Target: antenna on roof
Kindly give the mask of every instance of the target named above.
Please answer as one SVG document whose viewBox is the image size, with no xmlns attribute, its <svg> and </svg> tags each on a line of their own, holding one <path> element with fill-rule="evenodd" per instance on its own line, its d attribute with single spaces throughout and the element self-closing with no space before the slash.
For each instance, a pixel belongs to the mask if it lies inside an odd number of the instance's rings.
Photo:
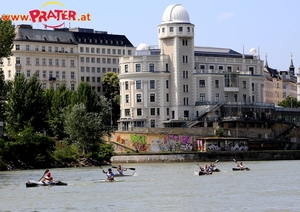
<svg viewBox="0 0 300 212">
<path fill-rule="evenodd" d="M 260 50 L 258 45 L 258 59 L 260 59 Z"/>
<path fill-rule="evenodd" d="M 244 44 L 243 47 L 243 58 L 245 58 L 244 51 Z"/>
</svg>

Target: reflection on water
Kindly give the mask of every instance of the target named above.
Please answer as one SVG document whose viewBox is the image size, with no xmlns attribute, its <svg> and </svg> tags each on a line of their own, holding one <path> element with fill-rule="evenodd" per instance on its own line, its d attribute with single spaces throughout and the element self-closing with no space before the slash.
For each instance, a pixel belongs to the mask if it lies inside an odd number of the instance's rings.
<svg viewBox="0 0 300 212">
<path fill-rule="evenodd" d="M 299 211 L 298 201 L 300 197 L 298 178 L 300 172 L 299 161 L 245 161 L 244 165 L 252 169 L 246 172 L 230 171 L 237 165 L 233 162 L 219 162 L 215 165 L 222 171 L 211 175 L 197 176 L 198 166 L 194 163 L 172 163 L 120 164 L 126 167 L 136 167 L 136 176 L 118 178 L 121 182 L 105 183 L 99 183 L 98 179 L 106 179 L 99 167 L 55 169 L 50 170 L 56 180 L 67 182 L 69 186 L 62 186 L 26 188 L 24 183 L 28 180 L 38 180 L 45 170 L 35 170 L 0 172 L 0 211 L 37 211 L 110 211 L 196 211 Z M 133 174 L 130 169 L 125 174 Z"/>
</svg>

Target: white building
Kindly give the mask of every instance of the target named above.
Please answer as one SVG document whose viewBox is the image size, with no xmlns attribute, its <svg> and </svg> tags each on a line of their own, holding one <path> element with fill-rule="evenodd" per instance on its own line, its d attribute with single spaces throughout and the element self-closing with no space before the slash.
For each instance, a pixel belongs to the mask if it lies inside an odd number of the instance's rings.
<svg viewBox="0 0 300 212">
<path fill-rule="evenodd" d="M 207 47 L 194 47 L 194 26 L 190 21 L 188 13 L 182 5 L 177 4 L 168 6 L 163 14 L 162 21 L 158 28 L 159 49 L 154 50 L 149 48 L 146 44 L 139 45 L 135 56 L 120 58 L 120 67 L 121 115 L 119 122 L 119 130 L 131 130 L 137 127 L 172 127 L 193 126 L 199 123 L 200 118 L 216 119 L 231 114 L 221 114 L 220 107 L 231 102 L 241 105 L 251 102 L 253 103 L 264 102 L 264 83 L 263 62 L 253 48 L 250 54 L 239 53 L 230 49 Z"/>
<path fill-rule="evenodd" d="M 99 95 L 103 93 L 101 78 L 106 73 L 111 71 L 117 73 L 119 72 L 119 56 L 130 55 L 135 53 L 135 49 L 129 40 L 123 35 L 106 34 L 108 32 L 99 32 L 92 29 L 79 28 L 71 29 L 64 28 L 52 30 L 34 29 L 29 25 L 19 25 L 16 29 L 16 36 L 14 40 L 13 55 L 9 58 L 0 60 L 0 68 L 3 69 L 6 80 L 13 80 L 15 76 L 24 73 L 27 78 L 31 77 L 36 73 L 42 84 L 43 88 L 48 88 L 52 85 L 56 88 L 63 83 L 72 90 L 76 90 L 81 81 L 87 81 L 96 90 Z"/>
</svg>

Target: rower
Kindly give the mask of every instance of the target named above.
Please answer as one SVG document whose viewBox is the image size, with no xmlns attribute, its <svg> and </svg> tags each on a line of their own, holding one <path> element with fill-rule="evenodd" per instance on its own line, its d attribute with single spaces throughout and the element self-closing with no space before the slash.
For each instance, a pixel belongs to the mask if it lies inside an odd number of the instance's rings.
<svg viewBox="0 0 300 212">
<path fill-rule="evenodd" d="M 107 178 L 107 180 L 113 181 L 114 179 L 114 173 L 113 173 L 111 168 L 109 168 L 107 172 L 103 170 L 105 169 L 102 169 L 102 172 L 106 174 Z"/>
<path fill-rule="evenodd" d="M 121 175 L 123 175 L 123 171 L 127 171 L 127 168 L 122 168 L 120 164 L 117 169 L 117 172 Z"/>
</svg>

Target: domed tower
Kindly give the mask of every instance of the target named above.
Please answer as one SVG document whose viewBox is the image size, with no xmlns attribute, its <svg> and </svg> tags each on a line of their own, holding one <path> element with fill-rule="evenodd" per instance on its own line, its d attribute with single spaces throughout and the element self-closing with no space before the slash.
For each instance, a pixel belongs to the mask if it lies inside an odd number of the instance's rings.
<svg viewBox="0 0 300 212">
<path fill-rule="evenodd" d="M 192 75 L 194 67 L 194 25 L 190 23 L 189 15 L 185 8 L 180 4 L 175 4 L 167 7 L 163 14 L 162 21 L 158 28 L 159 47 L 162 55 L 168 55 L 172 64 L 165 64 L 164 70 L 170 72 L 170 93 L 171 119 L 178 119 L 182 117 L 191 118 L 193 111 L 193 107 L 195 100 L 192 99 Z"/>
</svg>

